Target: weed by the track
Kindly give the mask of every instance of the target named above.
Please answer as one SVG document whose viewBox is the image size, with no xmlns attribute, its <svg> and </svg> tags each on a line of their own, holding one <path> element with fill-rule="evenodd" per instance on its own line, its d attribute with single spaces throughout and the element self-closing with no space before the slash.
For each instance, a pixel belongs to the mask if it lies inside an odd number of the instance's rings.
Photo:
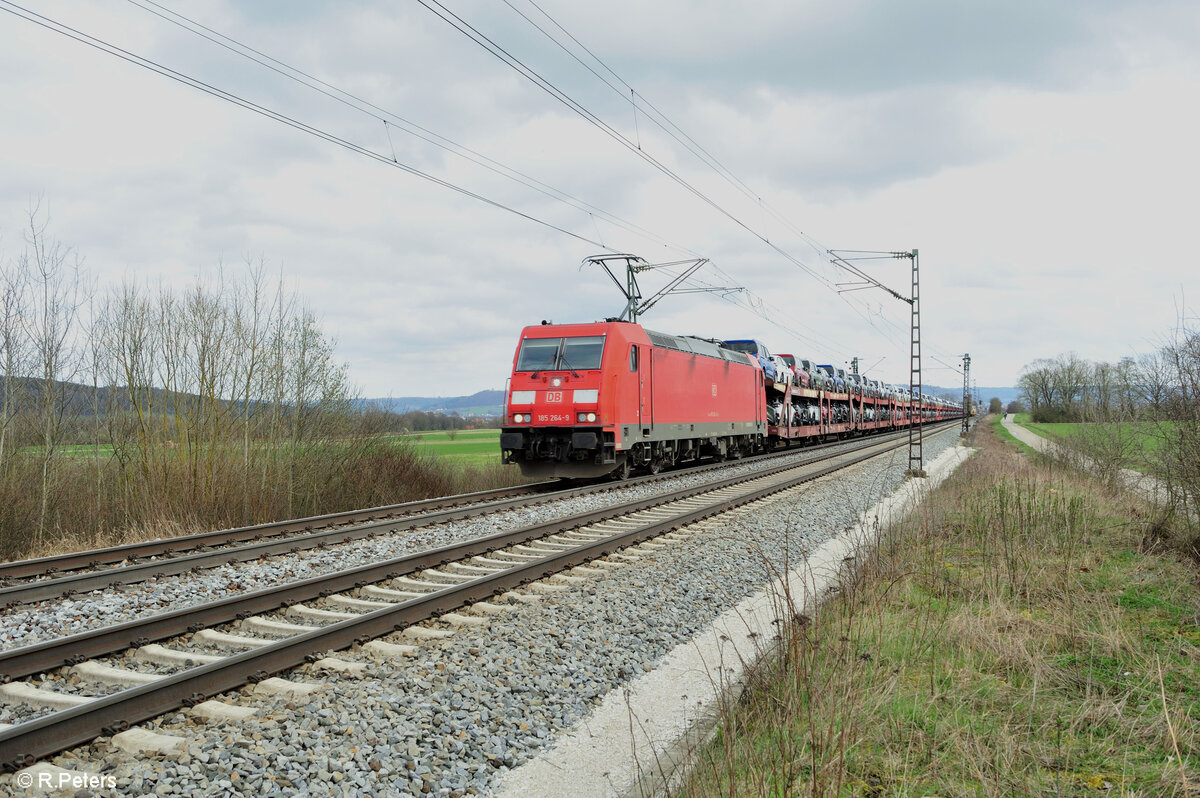
<svg viewBox="0 0 1200 798">
<path fill-rule="evenodd" d="M 1200 738 L 1200 608 L 1195 565 L 1157 545 L 1149 508 L 1080 474 L 1023 457 L 999 442 L 990 425 L 979 426 L 979 452 L 908 520 L 889 531 L 877 547 L 858 556 L 858 568 L 817 612 L 793 613 L 784 626 L 780 654 L 756 671 L 738 702 L 725 710 L 715 739 L 701 753 L 682 794 L 856 796 L 1187 795 L 1200 784 L 1195 759 Z"/>
</svg>

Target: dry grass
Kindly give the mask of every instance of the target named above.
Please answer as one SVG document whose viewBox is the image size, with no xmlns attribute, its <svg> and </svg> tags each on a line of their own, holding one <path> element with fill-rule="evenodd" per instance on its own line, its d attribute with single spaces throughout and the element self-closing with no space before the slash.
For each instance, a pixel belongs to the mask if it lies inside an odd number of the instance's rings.
<svg viewBox="0 0 1200 798">
<path fill-rule="evenodd" d="M 959 795 L 1184 795 L 1200 781 L 1194 762 L 1200 735 L 1200 608 L 1195 567 L 1180 557 L 1146 546 L 1152 513 L 1135 501 L 1076 473 L 1022 457 L 999 442 L 984 424 L 976 432 L 981 450 L 910 519 L 858 559 L 859 567 L 817 613 L 789 618 L 778 658 L 760 668 L 736 704 L 726 708 L 719 731 L 682 791 L 686 795 L 940 796 Z"/>
<path fill-rule="evenodd" d="M 15 461 L 0 481 L 0 559 L 19 559 L 381 505 L 509 485 L 522 480 L 515 468 L 496 465 L 464 466 L 417 452 L 413 447 L 390 445 L 316 448 L 276 461 L 261 457 L 248 472 L 237 451 L 217 452 L 202 474 L 174 460 L 168 451 L 155 459 L 149 472 L 132 474 L 114 460 L 98 462 L 65 458 L 57 463 L 54 490 L 49 502 L 50 527 L 39 534 L 40 472 L 35 461 Z"/>
</svg>

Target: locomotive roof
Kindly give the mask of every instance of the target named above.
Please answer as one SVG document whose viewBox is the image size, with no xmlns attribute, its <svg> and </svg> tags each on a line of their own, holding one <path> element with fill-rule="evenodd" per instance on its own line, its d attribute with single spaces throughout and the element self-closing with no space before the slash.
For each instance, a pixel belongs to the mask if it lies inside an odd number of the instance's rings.
<svg viewBox="0 0 1200 798">
<path fill-rule="evenodd" d="M 551 337 L 557 334 L 598 334 L 615 328 L 619 325 L 641 330 L 655 346 L 682 352 L 710 357 L 744 365 L 749 364 L 757 366 L 757 360 L 744 353 L 726 349 L 717 340 L 688 335 L 677 336 L 650 330 L 632 322 L 613 320 L 607 320 L 602 322 L 558 324 L 546 323 L 525 328 L 524 335 L 536 337 Z"/>
<path fill-rule="evenodd" d="M 675 336 L 657 332 L 646 329 L 645 331 L 651 342 L 658 346 L 678 351 L 701 355 L 743 364 L 752 359 L 745 353 L 724 348 L 717 341 L 693 336 Z"/>
</svg>

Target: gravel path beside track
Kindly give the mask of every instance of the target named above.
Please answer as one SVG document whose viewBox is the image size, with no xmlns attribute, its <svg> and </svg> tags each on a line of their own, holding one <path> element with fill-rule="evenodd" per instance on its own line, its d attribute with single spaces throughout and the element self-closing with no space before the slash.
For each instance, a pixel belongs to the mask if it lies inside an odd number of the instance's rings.
<svg viewBox="0 0 1200 798">
<path fill-rule="evenodd" d="M 1016 423 L 1014 419 L 1004 417 L 1001 422 L 1005 429 L 1016 438 L 1037 451 L 1054 458 L 1072 463 L 1086 470 L 1096 472 L 1101 470 L 1089 458 Z M 1163 501 L 1168 495 L 1167 487 L 1155 478 L 1132 469 L 1122 468 L 1119 472 L 1119 479 L 1126 489 L 1133 491 L 1148 501 L 1155 502 Z"/>
<path fill-rule="evenodd" d="M 704 522 L 688 542 L 669 544 L 651 555 L 529 604 L 516 605 L 479 627 L 464 627 L 445 640 L 423 643 L 415 656 L 374 664 L 362 678 L 304 673 L 293 678 L 321 682 L 323 688 L 307 698 L 271 699 L 231 694 L 222 700 L 263 707 L 258 716 L 238 723 L 204 726 L 185 713 L 171 713 L 143 727 L 188 738 L 186 750 L 150 759 L 109 750 L 104 739 L 53 759 L 58 766 L 115 776 L 118 794 L 199 795 L 460 795 L 489 793 L 500 775 L 550 745 L 608 692 L 652 668 L 660 658 L 707 626 L 720 613 L 802 559 L 807 551 L 853 524 L 859 512 L 901 484 L 908 457 L 901 451 L 810 485 L 803 502 L 765 501 Z M 164 583 L 145 586 L 101 607 L 92 596 L 79 597 L 72 607 L 30 608 L 4 614 L 5 634 L 12 634 L 14 617 L 24 615 L 13 639 L 31 642 L 150 612 L 234 590 L 244 590 L 484 533 L 532 520 L 490 518 L 352 546 L 231 568 L 178 581 L 189 584 L 173 594 Z M 957 426 L 926 437 L 924 455 L 931 460 L 958 440 Z M 555 509 L 563 514 L 617 500 L 606 494 L 575 501 L 598 502 Z M 359 653 L 342 652 L 338 657 L 373 662 Z M 14 787 L 3 777 L 0 793 Z"/>
</svg>

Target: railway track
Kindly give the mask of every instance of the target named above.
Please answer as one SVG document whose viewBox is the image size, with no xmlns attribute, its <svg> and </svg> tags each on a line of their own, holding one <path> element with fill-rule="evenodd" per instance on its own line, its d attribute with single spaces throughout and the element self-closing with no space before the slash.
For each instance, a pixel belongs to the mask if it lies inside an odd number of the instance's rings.
<svg viewBox="0 0 1200 798">
<path fill-rule="evenodd" d="M 447 623 L 470 623 L 473 616 L 453 612 L 466 604 L 474 614 L 502 610 L 490 600 L 497 596 L 516 597 L 513 590 L 552 576 L 561 581 L 582 578 L 585 572 L 561 573 L 620 555 L 619 551 L 703 519 L 855 464 L 905 445 L 891 440 L 874 440 L 853 451 L 829 455 L 820 462 L 788 463 L 749 474 L 682 488 L 664 495 L 555 520 L 192 607 L 0 653 L 0 694 L 6 702 L 39 708 L 33 718 L 0 732 L 0 761 L 11 770 L 64 749 L 249 683 L 256 683 L 327 652 L 340 650 L 438 618 Z M 53 671 L 67 665 L 73 678 L 122 688 L 108 695 L 67 695 L 21 679 Z M 95 661 L 124 653 L 117 665 L 139 663 L 132 669 Z M 212 626 L 237 621 L 239 627 L 219 632 Z M 226 656 L 212 653 L 214 648 L 239 651 Z M 261 613 L 284 613 L 287 619 L 267 617 Z M 602 567 L 620 567 L 611 560 Z"/>
<path fill-rule="evenodd" d="M 86 569 L 133 560 L 176 555 L 187 552 L 250 541 L 257 541 L 298 532 L 306 533 L 323 528 L 358 524 L 383 519 L 390 519 L 443 510 L 463 505 L 494 502 L 512 497 L 530 496 L 550 492 L 558 487 L 554 481 L 522 486 L 509 487 L 303 518 L 127 544 L 45 557 L 0 563 L 0 585 L 9 586 L 13 580 L 29 577 L 52 577 L 62 572 Z"/>
<path fill-rule="evenodd" d="M 510 510 L 581 495 L 615 490 L 622 486 L 665 481 L 686 474 L 701 474 L 724 469 L 728 464 L 714 463 L 677 471 L 579 487 L 560 488 L 557 483 L 541 483 L 320 516 L 55 556 L 0 564 L 0 609 L 21 604 L 62 599 L 91 591 L 284 554 L 327 547 Z M 784 449 L 762 455 L 757 459 L 792 456 L 804 452 L 816 453 L 847 444 L 839 440 L 802 449 Z M 882 441 L 906 437 L 904 431 L 871 438 Z M 15 580 L 22 576 L 47 576 L 39 579 Z M 76 572 L 56 575 L 66 569 Z"/>
</svg>

